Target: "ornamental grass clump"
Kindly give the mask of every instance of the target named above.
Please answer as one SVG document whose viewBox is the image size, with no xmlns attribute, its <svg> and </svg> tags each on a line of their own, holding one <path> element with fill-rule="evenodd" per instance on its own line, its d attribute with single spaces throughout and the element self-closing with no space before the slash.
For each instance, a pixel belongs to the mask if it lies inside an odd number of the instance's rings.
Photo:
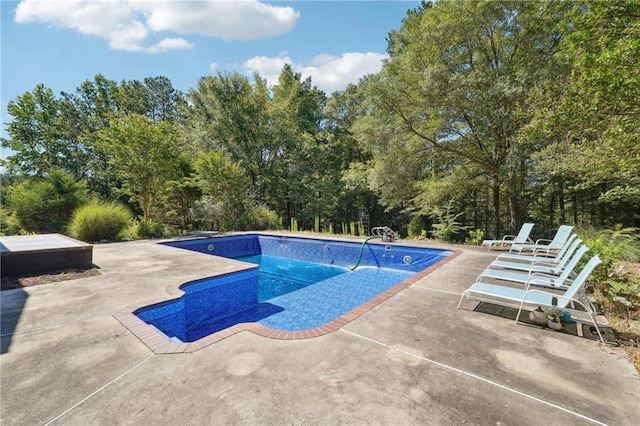
<svg viewBox="0 0 640 426">
<path fill-rule="evenodd" d="M 131 224 L 133 219 L 132 215 L 128 209 L 119 203 L 111 201 L 93 201 L 75 210 L 69 227 L 69 233 L 73 237 L 86 242 L 95 242 L 104 240 L 111 241 L 116 241 L 123 230 L 124 230 Z"/>
</svg>

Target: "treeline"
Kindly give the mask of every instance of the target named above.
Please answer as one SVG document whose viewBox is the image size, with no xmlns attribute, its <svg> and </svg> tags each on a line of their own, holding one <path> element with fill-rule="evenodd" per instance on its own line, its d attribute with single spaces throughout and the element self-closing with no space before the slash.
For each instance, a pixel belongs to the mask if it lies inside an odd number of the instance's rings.
<svg viewBox="0 0 640 426">
<path fill-rule="evenodd" d="M 82 182 L 89 193 L 103 200 L 120 200 L 138 215 L 142 223 L 154 222 L 182 229 L 257 229 L 281 227 L 295 218 L 302 229 L 311 229 L 320 217 L 323 230 L 343 221 L 357 221 L 360 208 L 365 206 L 373 212 L 383 212 L 372 191 L 348 190 L 342 181 L 342 173 L 353 161 L 365 159 L 357 143 L 341 124 L 341 94 L 330 99 L 288 65 L 282 69 L 278 84 L 271 87 L 257 74 L 252 81 L 238 73 L 220 74 L 201 78 L 197 87 L 184 94 L 174 89 L 166 76 L 117 83 L 100 75 L 81 84 L 74 93 L 61 93 L 59 97 L 42 85 L 10 102 L 7 110 L 13 119 L 8 125 L 9 138 L 1 143 L 13 151 L 6 163 L 4 201 L 22 229 L 31 232 L 62 232 L 65 227 L 38 210 L 55 210 L 46 200 L 39 203 L 30 196 L 39 193 L 39 198 L 76 193 L 69 185 Z M 18 231 L 10 217 L 5 217 L 5 232 Z M 64 208 L 67 219 L 81 202 L 77 200 Z M 43 224 L 36 226 L 30 216 L 40 217 Z M 72 198 L 85 201 L 90 198 L 86 194 Z M 73 180 L 65 179 L 60 173 L 71 175 Z M 60 182 L 69 184 L 62 188 Z"/>
<path fill-rule="evenodd" d="M 258 229 L 288 226 L 295 221 L 301 229 L 339 229 L 342 223 L 358 222 L 365 208 L 373 225 L 387 225 L 406 235 L 430 234 L 449 240 L 495 236 L 518 229 L 522 221 L 536 221 L 538 232 L 550 232 L 562 223 L 601 227 L 640 226 L 640 73 L 640 2 L 615 0 L 582 2 L 458 1 L 426 3 L 408 12 L 399 29 L 388 34 L 388 58 L 381 72 L 328 96 L 286 64 L 272 88 L 259 74 L 250 79 L 235 72 L 204 77 L 187 94 L 176 91 L 167 77 L 117 82 L 100 75 L 83 83 L 73 92 L 56 95 L 42 84 L 7 104 L 10 119 L 2 147 L 13 150 L 4 163 L 2 225 L 4 233 L 43 231 L 32 223 L 35 205 L 54 206 L 48 198 L 83 193 L 61 210 L 60 221 L 40 220 L 64 229 L 73 209 L 90 198 L 119 201 L 127 205 L 148 229 L 168 225 L 180 229 Z"/>
</svg>

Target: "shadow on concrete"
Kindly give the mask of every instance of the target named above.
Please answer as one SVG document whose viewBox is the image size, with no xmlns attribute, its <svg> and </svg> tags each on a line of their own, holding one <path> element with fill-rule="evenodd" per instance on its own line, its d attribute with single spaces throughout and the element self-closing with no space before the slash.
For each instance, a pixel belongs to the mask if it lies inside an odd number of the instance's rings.
<svg viewBox="0 0 640 426">
<path fill-rule="evenodd" d="M 594 327 L 591 323 L 578 320 L 572 319 L 570 323 L 562 323 L 563 326 L 561 332 L 564 333 L 596 341 L 599 341 L 599 337 Z M 474 311 L 497 316 L 515 321 L 518 309 L 490 303 L 486 302 L 480 302 Z M 620 342 L 619 338 L 611 327 L 599 325 L 600 330 L 606 343 L 611 346 L 620 346 Z M 518 320 L 521 323 L 536 327 L 547 327 L 538 325 L 529 319 L 529 311 L 523 310 Z"/>
<path fill-rule="evenodd" d="M 11 344 L 12 338 L 16 328 L 17 324 L 27 300 L 28 294 L 22 289 L 15 289 L 0 292 L 0 330 L 1 354 L 7 353 Z"/>
</svg>

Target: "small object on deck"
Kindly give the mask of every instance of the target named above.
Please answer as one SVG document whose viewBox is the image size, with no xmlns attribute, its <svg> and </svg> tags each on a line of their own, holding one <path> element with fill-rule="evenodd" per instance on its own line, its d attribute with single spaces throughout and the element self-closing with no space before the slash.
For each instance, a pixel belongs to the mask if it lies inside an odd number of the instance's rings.
<svg viewBox="0 0 640 426">
<path fill-rule="evenodd" d="M 561 331 L 562 329 L 562 325 L 560 321 L 558 320 L 557 316 L 552 314 L 551 316 L 550 314 L 547 324 L 548 327 L 556 331 Z"/>
<path fill-rule="evenodd" d="M 540 306 L 538 306 L 535 310 L 531 311 L 529 315 L 530 320 L 536 324 L 540 325 L 544 325 L 547 324 L 548 318 L 548 316 Z"/>
<path fill-rule="evenodd" d="M 562 317 L 561 322 L 565 324 L 575 323 L 577 321 L 571 318 L 571 313 L 568 311 L 566 310 L 562 312 Z"/>
</svg>

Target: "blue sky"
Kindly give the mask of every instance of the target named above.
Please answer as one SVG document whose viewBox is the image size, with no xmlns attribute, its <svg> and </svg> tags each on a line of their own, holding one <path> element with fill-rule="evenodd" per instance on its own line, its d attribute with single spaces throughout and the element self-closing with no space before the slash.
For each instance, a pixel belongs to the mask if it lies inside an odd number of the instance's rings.
<svg viewBox="0 0 640 426">
<path fill-rule="evenodd" d="M 255 70 L 273 84 L 284 63 L 289 63 L 305 77 L 311 75 L 313 83 L 328 94 L 345 88 L 348 83 L 355 83 L 365 74 L 379 71 L 382 59 L 386 57 L 386 36 L 390 30 L 399 29 L 407 10 L 418 6 L 420 1 L 282 1 L 262 2 L 255 0 L 220 1 L 216 0 L 183 1 L 177 0 L 33 0 L 11 1 L 1 0 L 1 101 L 3 130 L 9 118 L 6 113 L 7 103 L 41 83 L 58 94 L 62 91 L 71 92 L 85 80 L 91 80 L 98 73 L 117 81 L 159 76 L 167 76 L 176 88 L 185 92 L 196 85 L 200 77 L 228 71 L 238 71 L 250 77 Z"/>
</svg>

